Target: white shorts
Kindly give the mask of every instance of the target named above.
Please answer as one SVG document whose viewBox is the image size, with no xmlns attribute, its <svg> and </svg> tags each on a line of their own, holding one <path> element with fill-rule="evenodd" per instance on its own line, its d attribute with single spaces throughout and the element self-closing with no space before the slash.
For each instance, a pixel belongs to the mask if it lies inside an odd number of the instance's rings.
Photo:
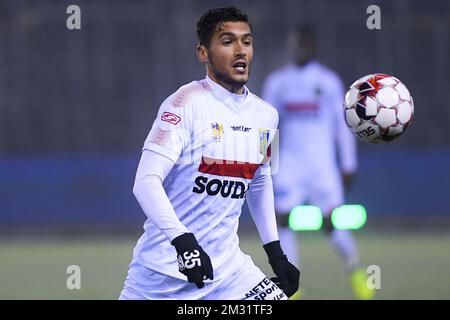
<svg viewBox="0 0 450 320">
<path fill-rule="evenodd" d="M 308 204 L 318 206 L 324 215 L 330 214 L 333 209 L 343 204 L 344 200 L 343 188 L 340 175 L 336 170 L 324 170 L 313 172 L 299 172 L 295 170 L 288 170 L 285 168 L 293 168 L 292 164 L 287 163 L 284 167 L 280 167 L 279 172 L 273 176 L 275 197 L 275 206 L 277 213 L 287 213 L 291 211 L 294 206 Z M 284 160 L 289 162 L 289 159 Z"/>
<path fill-rule="evenodd" d="M 260 269 L 255 265 L 250 257 L 246 254 L 244 264 L 239 268 L 230 270 L 229 275 L 221 277 L 218 281 L 205 282 L 204 287 L 200 289 L 193 283 L 189 283 L 188 281 L 165 275 L 147 268 L 135 261 L 130 264 L 128 275 L 119 299 L 122 300 L 161 300 L 165 299 L 182 300 L 287 300 L 287 297 L 279 287 L 264 275 Z"/>
</svg>

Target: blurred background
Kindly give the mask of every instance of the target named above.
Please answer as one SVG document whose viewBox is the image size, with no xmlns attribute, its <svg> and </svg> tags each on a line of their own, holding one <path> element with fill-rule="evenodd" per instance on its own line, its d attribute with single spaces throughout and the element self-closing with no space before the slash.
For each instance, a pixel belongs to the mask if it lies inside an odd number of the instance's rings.
<svg viewBox="0 0 450 320">
<path fill-rule="evenodd" d="M 414 123 L 401 138 L 385 145 L 358 144 L 359 171 L 356 182 L 347 197 L 348 203 L 361 203 L 367 208 L 367 225 L 356 233 L 363 261 L 368 265 L 379 265 L 381 270 L 381 288 L 376 296 L 380 299 L 450 299 L 450 2 L 446 0 L 424 2 L 419 0 L 373 1 L 318 1 L 296 0 L 262 1 L 177 1 L 173 0 L 121 1 L 1 0 L 0 5 L 0 299 L 116 299 L 120 293 L 135 242 L 140 235 L 145 217 L 134 198 L 132 188 L 142 145 L 151 127 L 161 102 L 181 85 L 204 77 L 205 71 L 195 56 L 195 23 L 207 8 L 235 5 L 248 13 L 253 27 L 255 54 L 249 88 L 258 95 L 266 75 L 287 62 L 286 42 L 289 31 L 301 21 L 314 25 L 318 34 L 318 59 L 342 76 L 346 87 L 365 74 L 378 72 L 392 74 L 404 82 L 415 99 Z M 351 299 L 352 295 L 341 265 L 320 232 L 307 232 L 299 238 L 302 252 L 304 299 Z M 246 209 L 241 220 L 241 245 L 266 272 L 271 272 Z M 366 8 L 374 3 L 381 8 L 381 30 L 368 30 Z M 81 30 L 68 30 L 66 9 L 73 3 L 81 8 Z M 69 290 L 66 286 L 68 265 L 81 266 L 81 290 Z"/>
</svg>

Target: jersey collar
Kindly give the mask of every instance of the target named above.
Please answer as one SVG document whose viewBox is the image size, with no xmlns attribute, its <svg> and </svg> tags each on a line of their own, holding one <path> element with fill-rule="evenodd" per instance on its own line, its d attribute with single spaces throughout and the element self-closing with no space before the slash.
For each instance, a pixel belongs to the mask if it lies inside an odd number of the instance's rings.
<svg viewBox="0 0 450 320">
<path fill-rule="evenodd" d="M 318 61 L 315 59 L 313 59 L 309 61 L 309 62 L 302 66 L 299 66 L 294 63 L 289 63 L 290 67 L 296 70 L 308 70 L 308 69 L 316 67 L 318 65 Z"/>
<path fill-rule="evenodd" d="M 244 94 L 235 94 L 226 89 L 214 81 L 207 75 L 206 77 L 206 81 L 210 87 L 214 96 L 219 100 L 229 107 L 240 113 L 245 105 L 250 92 L 244 84 Z"/>
</svg>

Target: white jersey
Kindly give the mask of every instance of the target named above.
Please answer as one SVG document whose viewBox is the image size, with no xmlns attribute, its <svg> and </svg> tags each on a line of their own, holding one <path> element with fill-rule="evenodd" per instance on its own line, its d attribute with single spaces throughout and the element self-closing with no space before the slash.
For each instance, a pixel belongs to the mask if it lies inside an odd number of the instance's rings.
<svg viewBox="0 0 450 320">
<path fill-rule="evenodd" d="M 187 229 L 194 234 L 200 244 L 211 259 L 214 272 L 214 281 L 220 280 L 226 268 L 239 268 L 244 264 L 245 256 L 238 247 L 238 221 L 248 188 L 256 171 L 265 160 L 278 123 L 278 115 L 276 109 L 245 89 L 245 95 L 234 95 L 208 78 L 200 81 L 195 81 L 183 86 L 162 103 L 156 119 L 142 149 L 154 151 L 167 157 L 176 163 L 164 181 L 163 186 L 178 218 Z M 156 272 L 181 279 L 186 277 L 178 271 L 177 254 L 169 239 L 148 219 L 144 226 L 145 231 L 135 247 L 133 260 Z"/>
<path fill-rule="evenodd" d="M 277 108 L 280 116 L 280 131 L 281 153 L 286 156 L 296 156 L 298 163 L 297 171 L 303 168 L 313 175 L 312 168 L 322 170 L 326 167 L 336 167 L 336 151 L 339 151 L 341 167 L 344 171 L 354 171 L 356 167 L 355 140 L 345 124 L 343 113 L 343 104 L 344 94 L 342 82 L 336 74 L 314 60 L 303 67 L 291 65 L 273 73 L 268 78 L 263 89 L 263 98 Z"/>
<path fill-rule="evenodd" d="M 279 176 L 274 176 L 276 189 L 284 188 L 284 194 L 291 193 L 289 197 L 285 198 L 277 207 L 282 206 L 284 210 L 290 210 L 289 206 L 296 205 L 308 198 L 323 198 L 322 208 L 342 204 L 342 188 L 340 184 L 340 171 L 349 172 L 355 171 L 357 166 L 356 153 L 356 142 L 353 136 L 345 124 L 343 113 L 343 106 L 344 92 L 342 82 L 336 74 L 314 60 L 302 67 L 290 65 L 271 74 L 264 85 L 262 97 L 276 107 L 280 116 L 280 163 Z M 293 195 L 295 187 L 302 189 Z M 328 201 L 324 195 L 325 191 L 330 195 Z"/>
</svg>

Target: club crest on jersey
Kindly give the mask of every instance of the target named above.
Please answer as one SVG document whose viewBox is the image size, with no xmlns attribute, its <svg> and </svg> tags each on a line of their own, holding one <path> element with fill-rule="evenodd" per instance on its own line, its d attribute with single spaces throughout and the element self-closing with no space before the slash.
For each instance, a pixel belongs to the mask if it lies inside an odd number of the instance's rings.
<svg viewBox="0 0 450 320">
<path fill-rule="evenodd" d="M 211 124 L 212 130 L 213 141 L 216 142 L 221 142 L 222 136 L 224 132 L 224 129 L 222 124 L 218 124 L 217 122 Z"/>
<path fill-rule="evenodd" d="M 270 130 L 264 129 L 258 129 L 259 133 L 259 153 L 264 156 L 268 155 L 267 154 L 267 150 L 269 142 Z"/>
</svg>

